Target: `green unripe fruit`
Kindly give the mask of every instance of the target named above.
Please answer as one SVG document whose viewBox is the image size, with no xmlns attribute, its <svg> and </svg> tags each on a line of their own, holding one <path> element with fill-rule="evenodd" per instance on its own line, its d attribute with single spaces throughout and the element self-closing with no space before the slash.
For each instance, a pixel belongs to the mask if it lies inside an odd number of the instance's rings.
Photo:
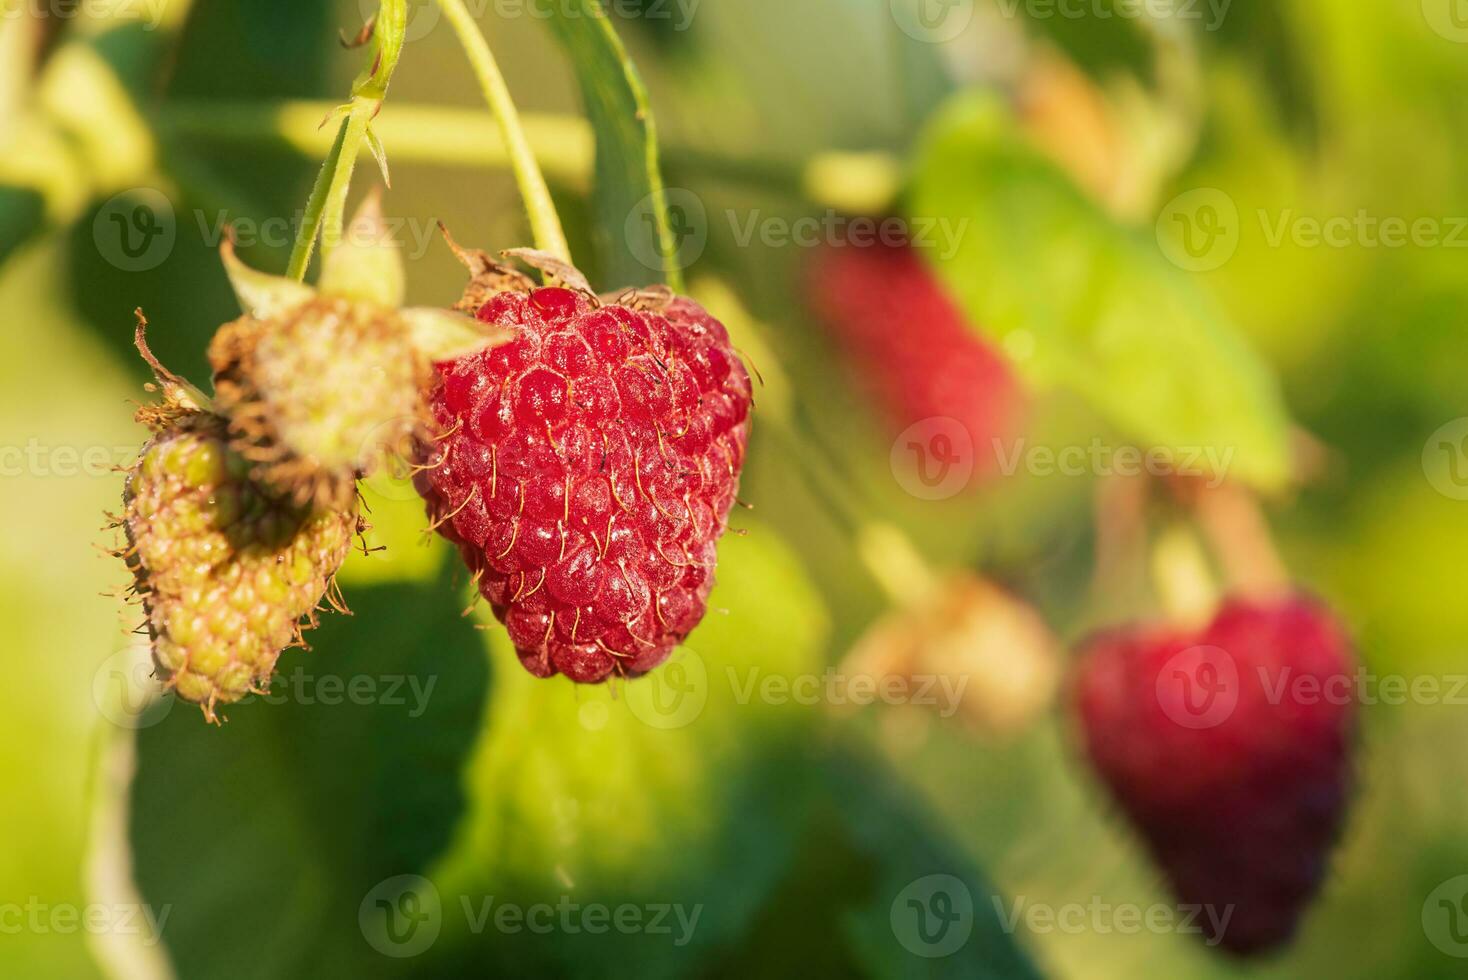
<svg viewBox="0 0 1468 980">
<path fill-rule="evenodd" d="M 330 510 L 297 503 L 243 476 L 222 417 L 193 411 L 173 417 L 144 448 L 127 479 L 123 525 L 129 545 L 123 554 L 134 576 L 134 588 L 143 601 L 158 675 L 182 698 L 202 705 L 207 718 L 215 720 L 215 708 L 266 688 L 282 649 L 302 644 L 302 630 L 316 625 L 316 611 L 351 548 L 357 525 L 354 506 Z"/>
</svg>

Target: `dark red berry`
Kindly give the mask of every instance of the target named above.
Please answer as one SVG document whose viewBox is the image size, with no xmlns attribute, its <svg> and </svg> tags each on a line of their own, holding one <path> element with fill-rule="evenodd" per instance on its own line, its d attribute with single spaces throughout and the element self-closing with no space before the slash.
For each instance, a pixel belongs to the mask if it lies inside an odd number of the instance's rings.
<svg viewBox="0 0 1468 980">
<path fill-rule="evenodd" d="M 589 683 L 640 675 L 659 665 L 702 619 L 713 580 L 717 541 L 726 528 L 745 454 L 751 404 L 751 383 L 722 325 L 690 299 L 677 298 L 655 310 L 619 304 L 599 305 L 585 294 L 559 287 L 494 294 L 477 312 L 481 321 L 514 329 L 515 339 L 499 347 L 438 365 L 440 380 L 429 399 L 441 435 L 419 483 L 438 531 L 455 542 L 531 673 Z"/>
<path fill-rule="evenodd" d="M 1096 769 L 1140 832 L 1182 902 L 1206 906 L 1215 914 L 1198 917 L 1209 940 L 1238 955 L 1263 951 L 1286 943 L 1325 879 L 1330 852 L 1340 831 L 1350 795 L 1356 706 L 1355 657 L 1344 630 L 1325 609 L 1310 600 L 1295 598 L 1269 603 L 1231 602 L 1200 632 L 1190 633 L 1165 627 L 1117 629 L 1087 642 L 1076 688 L 1076 706 L 1087 749 Z"/>
<path fill-rule="evenodd" d="M 830 247 L 819 252 L 809 279 L 810 305 L 849 363 L 859 382 L 870 392 L 895 433 L 930 419 L 952 418 L 965 427 L 971 436 L 976 476 L 994 472 L 1000 457 L 993 445 L 1018 433 L 1026 405 L 1022 389 L 1004 357 L 978 335 L 938 280 L 911 246 L 879 245 Z"/>
</svg>

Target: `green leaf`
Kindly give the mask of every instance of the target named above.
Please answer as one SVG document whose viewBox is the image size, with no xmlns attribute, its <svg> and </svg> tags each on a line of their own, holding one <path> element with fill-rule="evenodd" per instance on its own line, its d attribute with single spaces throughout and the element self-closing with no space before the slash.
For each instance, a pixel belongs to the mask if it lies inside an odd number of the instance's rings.
<svg viewBox="0 0 1468 980">
<path fill-rule="evenodd" d="M 434 879 L 445 906 L 481 909 L 491 897 L 502 904 L 680 906 L 698 921 L 687 934 L 613 930 L 601 934 L 557 928 L 550 935 L 486 930 L 476 939 L 465 914 L 446 918 L 441 946 L 460 972 L 497 975 L 647 976 L 694 975 L 694 959 L 736 938 L 789 862 L 812 782 L 802 758 L 812 712 L 794 699 L 762 696 L 766 682 L 786 683 L 794 676 L 818 676 L 827 623 L 824 612 L 794 556 L 766 529 L 755 525 L 745 538 L 731 533 L 720 545 L 719 579 L 707 618 L 669 662 L 649 676 L 608 689 L 533 678 L 521 670 L 502 630 L 491 630 L 496 682 L 488 723 L 468 776 L 473 803 L 459 846 Z"/>
<path fill-rule="evenodd" d="M 682 293 L 682 268 L 678 261 L 679 249 L 669 223 L 667 199 L 660 168 L 655 124 L 644 85 L 600 0 L 570 0 L 558 6 L 553 25 L 577 73 L 585 108 L 596 135 L 595 204 L 606 289 L 665 283 Z"/>
<path fill-rule="evenodd" d="M 867 976 L 877 980 L 908 977 L 972 978 L 976 980 L 1029 980 L 1039 975 L 1015 937 L 1024 920 L 1011 918 L 1015 906 L 1000 895 L 952 835 L 936 824 L 927 806 L 913 801 L 915 790 L 898 779 L 886 763 L 864 751 L 838 748 L 825 760 L 819 776 L 820 796 L 796 865 L 732 960 L 723 961 L 716 976 Z"/>
<path fill-rule="evenodd" d="M 924 250 L 974 323 L 1004 344 L 1031 385 L 1077 392 L 1126 437 L 1190 457 L 1198 450 L 1216 450 L 1229 475 L 1267 489 L 1286 483 L 1290 473 L 1288 420 L 1276 382 L 1265 364 L 1244 342 L 1215 301 L 1162 255 L 1155 241 L 1118 226 L 1053 167 L 1023 143 L 1006 108 L 990 95 L 964 94 L 939 113 L 920 148 L 911 192 L 910 214 L 941 220 L 939 247 Z"/>
<path fill-rule="evenodd" d="M 446 845 L 465 802 L 459 774 L 483 708 L 485 668 L 474 631 L 459 616 L 454 590 L 442 582 L 354 589 L 349 596 L 360 616 L 329 615 L 309 638 L 314 650 L 284 654 L 271 697 L 229 707 L 224 727 L 213 730 L 190 705 L 175 703 L 160 723 L 139 732 L 139 766 L 133 789 L 131 833 L 137 882 L 147 903 L 172 910 L 162 933 L 180 977 L 352 977 L 383 974 L 394 963 L 374 949 L 358 917 L 364 900 L 384 879 L 425 870 Z"/>
<path fill-rule="evenodd" d="M 968 856 L 911 800 L 912 791 L 902 786 L 877 759 L 839 753 L 830 763 L 829 782 L 847 834 L 872 867 L 871 892 L 845 916 L 846 933 L 858 959 L 872 978 L 939 977 L 1009 980 L 1040 976 L 1015 941 L 1015 926 L 1005 920 L 1006 904 Z"/>
</svg>

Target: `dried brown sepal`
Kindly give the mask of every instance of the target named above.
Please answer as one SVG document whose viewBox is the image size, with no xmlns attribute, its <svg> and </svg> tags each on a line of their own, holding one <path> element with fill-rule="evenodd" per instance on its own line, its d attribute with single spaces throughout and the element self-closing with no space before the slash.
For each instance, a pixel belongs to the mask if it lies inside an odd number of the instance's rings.
<svg viewBox="0 0 1468 980">
<path fill-rule="evenodd" d="M 503 256 L 517 259 L 545 275 L 547 285 L 570 289 L 584 294 L 596 305 L 600 305 L 600 300 L 583 273 L 573 265 L 549 253 L 530 248 L 518 248 L 501 251 Z"/>
<path fill-rule="evenodd" d="M 617 292 L 605 294 L 599 298 L 603 305 L 620 305 L 643 311 L 658 313 L 665 311 L 677 298 L 677 294 L 667 285 L 653 285 L 645 287 L 630 287 Z"/>
<path fill-rule="evenodd" d="M 466 249 L 459 245 L 442 221 L 437 224 L 445 241 L 455 256 L 469 271 L 470 279 L 459 302 L 453 308 L 473 316 L 494 296 L 503 292 L 529 292 L 536 285 L 530 277 L 508 265 L 501 263 L 489 253 L 479 249 Z"/>
</svg>

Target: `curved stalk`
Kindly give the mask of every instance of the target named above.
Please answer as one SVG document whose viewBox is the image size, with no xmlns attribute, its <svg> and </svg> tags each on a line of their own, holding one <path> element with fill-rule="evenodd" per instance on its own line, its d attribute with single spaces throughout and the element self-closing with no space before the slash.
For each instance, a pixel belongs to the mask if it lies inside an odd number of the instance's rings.
<svg viewBox="0 0 1468 980">
<path fill-rule="evenodd" d="M 368 126 L 380 111 L 404 44 L 407 18 L 406 0 L 382 0 L 372 31 L 375 56 L 353 85 L 351 100 L 328 115 L 326 122 L 342 116 L 337 136 L 312 188 L 291 254 L 287 274 L 291 279 L 304 280 L 317 239 L 321 238 L 323 255 L 330 254 L 340 242 L 346 201 L 357 160 L 368 137 Z"/>
<path fill-rule="evenodd" d="M 561 223 L 548 187 L 502 73 L 485 38 L 462 0 L 438 0 L 440 8 L 458 37 L 479 83 L 483 94 L 498 123 L 527 213 L 536 248 L 569 263 L 571 256 Z"/>
</svg>

